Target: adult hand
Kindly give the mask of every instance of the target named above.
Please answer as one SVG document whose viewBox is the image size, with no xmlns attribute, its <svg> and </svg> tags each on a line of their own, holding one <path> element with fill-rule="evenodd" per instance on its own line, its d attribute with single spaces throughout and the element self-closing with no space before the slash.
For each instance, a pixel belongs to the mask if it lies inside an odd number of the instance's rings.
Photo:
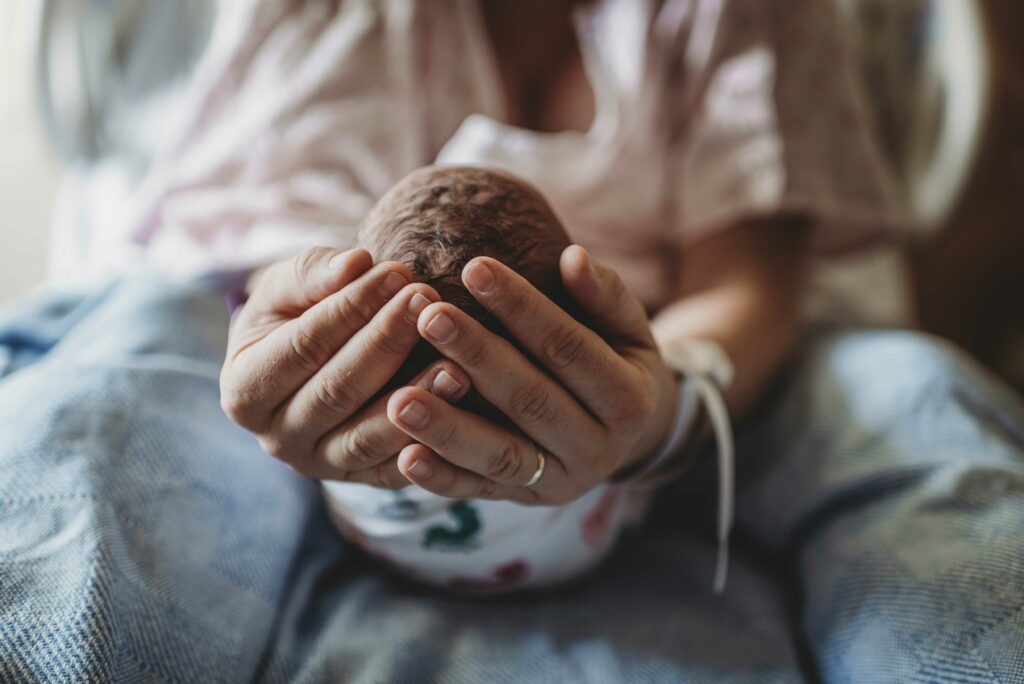
<svg viewBox="0 0 1024 684">
<path fill-rule="evenodd" d="M 564 286 L 594 320 L 601 335 L 576 321 L 512 270 L 492 258 L 478 257 L 467 264 L 461 278 L 468 289 L 508 330 L 539 366 L 511 344 L 448 303 L 432 303 L 418 316 L 419 333 L 464 370 L 482 396 L 510 418 L 519 429 L 507 429 L 441 401 L 422 388 L 403 388 L 392 394 L 387 407 L 390 420 L 416 442 L 403 449 L 397 462 L 404 476 L 421 487 L 442 496 L 509 500 L 521 503 L 555 505 L 574 500 L 619 471 L 651 454 L 667 433 L 675 409 L 677 380 L 661 359 L 643 307 L 613 270 L 592 260 L 583 248 L 572 246 L 563 251 L 560 266 Z M 542 478 L 531 488 L 524 487 L 539 466 L 538 448 L 546 453 L 546 466 Z"/>
<path fill-rule="evenodd" d="M 373 263 L 370 254 L 361 248 L 345 252 L 317 247 L 297 257 L 272 265 L 259 277 L 249 299 L 232 326 L 226 360 L 220 378 L 222 408 L 232 420 L 257 435 L 262 448 L 303 474 L 315 478 L 352 481 L 393 488 L 410 484 L 397 468 L 395 456 L 413 440 L 390 423 L 386 415 L 388 395 L 370 402 L 397 371 L 420 338 L 415 325 L 420 313 L 441 297 L 428 285 L 414 283 L 408 268 L 398 262 Z M 469 387 L 469 380 L 456 364 L 443 360 L 426 368 L 411 384 L 442 403 L 459 399 Z"/>
</svg>

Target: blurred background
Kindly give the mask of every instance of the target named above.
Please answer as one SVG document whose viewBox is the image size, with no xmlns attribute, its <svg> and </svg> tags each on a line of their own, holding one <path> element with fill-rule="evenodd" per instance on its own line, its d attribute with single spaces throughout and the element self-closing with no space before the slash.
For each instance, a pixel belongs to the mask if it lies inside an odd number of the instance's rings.
<svg viewBox="0 0 1024 684">
<path fill-rule="evenodd" d="M 0 158 L 0 303 L 8 301 L 42 281 L 45 274 L 51 215 L 60 175 L 60 166 L 52 149 L 47 143 L 35 101 L 31 52 L 33 8 L 27 0 L 0 2 L 0 72 L 3 76 L 3 86 L 0 90 L 0 148 L 5 152 Z"/>
<path fill-rule="evenodd" d="M 903 281 L 900 298 L 880 290 L 868 318 L 881 324 L 918 326 L 953 339 L 1022 390 L 1024 383 L 1024 1 L 1011 0 L 832 0 L 838 4 L 886 154 L 901 178 L 912 224 L 898 248 L 837 264 L 827 276 L 839 287 L 862 288 L 893 278 Z M 117 212 L 145 172 L 162 134 L 183 100 L 178 97 L 205 45 L 214 13 L 215 0 L 4 0 L 0 5 L 0 150 L 0 304 L 15 299 L 46 280 L 59 282 L 102 275 L 83 271 L 66 248 L 87 223 L 118 221 Z"/>
</svg>

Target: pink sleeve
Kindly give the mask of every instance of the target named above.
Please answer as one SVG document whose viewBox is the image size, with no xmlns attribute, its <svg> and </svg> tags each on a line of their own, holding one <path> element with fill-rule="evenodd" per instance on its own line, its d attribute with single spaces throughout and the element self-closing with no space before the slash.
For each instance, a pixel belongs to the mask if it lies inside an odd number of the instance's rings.
<svg viewBox="0 0 1024 684">
<path fill-rule="evenodd" d="M 141 191 L 140 209 L 131 234 L 153 266 L 186 275 L 232 272 L 263 264 L 315 245 L 353 247 L 358 224 L 375 201 L 406 173 L 432 160 L 442 141 L 434 139 L 457 125 L 459 112 L 451 107 L 439 113 L 437 103 L 457 92 L 461 72 L 446 68 L 462 47 L 442 4 L 354 2 L 271 2 L 242 0 L 221 4 L 211 41 L 188 90 L 189 110 L 174 130 L 164 132 L 164 142 Z M 424 72 L 443 69 L 451 75 L 446 82 L 423 93 L 433 78 Z M 447 41 L 435 38 L 441 31 L 452 34 Z"/>
<path fill-rule="evenodd" d="M 673 103 L 681 128 L 675 148 L 676 208 L 675 241 L 684 244 L 743 220 L 794 211 L 809 216 L 814 224 L 813 246 L 821 252 L 851 248 L 885 236 L 901 223 L 901 208 L 893 179 L 873 137 L 872 126 L 841 39 L 837 18 L 829 3 L 815 0 L 701 0 L 684 58 L 684 83 Z M 713 37 L 701 52 L 697 31 Z"/>
</svg>

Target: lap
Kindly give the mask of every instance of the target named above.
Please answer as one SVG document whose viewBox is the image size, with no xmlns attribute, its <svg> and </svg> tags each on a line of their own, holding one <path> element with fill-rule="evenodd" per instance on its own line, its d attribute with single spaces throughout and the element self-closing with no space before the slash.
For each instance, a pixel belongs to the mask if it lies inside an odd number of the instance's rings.
<svg viewBox="0 0 1024 684">
<path fill-rule="evenodd" d="M 834 332 L 814 338 L 772 407 L 742 434 L 738 525 L 789 564 L 800 593 L 802 627 L 822 678 L 870 681 L 1024 680 L 1024 664 L 1004 655 L 1019 648 L 1024 626 L 1024 414 L 1020 399 L 949 344 L 919 334 L 893 331 Z"/>
<path fill-rule="evenodd" d="M 358 580 L 374 598 L 351 614 L 335 613 L 325 622 L 323 649 L 307 662 L 325 662 L 330 672 L 373 647 L 369 640 L 335 645 L 359 623 L 387 632 L 389 619 L 428 626 L 398 640 L 413 656 L 377 663 L 390 678 L 414 665 L 453 678 L 492 671 L 509 678 L 586 679 L 577 650 L 622 681 L 756 679 L 758 671 L 770 680 L 800 679 L 810 670 L 825 679 L 861 681 L 946 680 L 957 677 L 1014 681 L 1021 666 L 1002 654 L 1014 652 L 1020 621 L 1021 470 L 1020 402 L 952 348 L 919 334 L 859 330 L 809 338 L 806 351 L 760 416 L 741 431 L 740 502 L 736 555 L 726 596 L 717 600 L 706 593 L 711 573 L 710 523 L 700 535 L 688 521 L 710 515 L 712 486 L 699 474 L 666 491 L 639 545 L 623 548 L 617 559 L 594 580 L 556 599 L 516 600 L 511 610 L 501 605 L 467 607 L 444 597 L 408 595 L 370 574 Z M 806 642 L 809 664 L 803 668 L 800 643 Z"/>
<path fill-rule="evenodd" d="M 305 562 L 290 590 L 279 633 L 264 674 L 267 681 L 378 681 L 681 682 L 804 682 L 801 660 L 790 631 L 792 604 L 772 573 L 758 559 L 741 556 L 734 566 L 728 595 L 718 598 L 711 590 L 715 549 L 711 542 L 671 527 L 645 529 L 629 540 L 607 565 L 577 584 L 545 592 L 484 599 L 439 593 L 387 575 L 372 564 L 322 553 L 335 533 L 325 521 L 309 527 L 307 547 L 321 549 L 312 562 Z"/>
<path fill-rule="evenodd" d="M 316 490 L 261 453 L 252 438 L 220 415 L 216 380 L 226 324 L 223 302 L 216 294 L 146 282 L 125 282 L 93 297 L 37 307 L 0 325 L 0 340 L 17 360 L 0 386 L 0 560 L 6 591 L 0 595 L 0 642 L 11 645 L 0 659 L 0 678 L 226 680 L 482 680 L 527 678 L 532 681 L 662 680 L 799 681 L 798 659 L 785 625 L 790 604 L 770 573 L 752 559 L 736 568 L 733 593 L 723 602 L 710 593 L 714 546 L 673 528 L 644 530 L 610 565 L 582 584 L 560 592 L 489 603 L 426 592 L 388 577 L 344 546 L 326 519 Z"/>
<path fill-rule="evenodd" d="M 216 379 L 227 325 L 223 303 L 216 294 L 129 281 L 89 300 L 67 301 L 46 315 L 0 323 L 0 341 L 22 367 L 0 383 L 0 567 L 6 590 L 0 597 L 0 643 L 13 644 L 0 660 L 0 677 L 113 678 L 320 680 L 801 681 L 801 631 L 815 648 L 814 666 L 827 674 L 856 671 L 834 664 L 876 647 L 893 624 L 906 626 L 897 643 L 912 643 L 943 590 L 969 594 L 1019 563 L 1020 540 L 1007 521 L 1020 519 L 1020 409 L 1013 399 L 956 354 L 929 340 L 901 333 L 845 333 L 816 337 L 768 409 L 740 432 L 739 532 L 728 590 L 721 599 L 710 594 L 714 551 L 709 526 L 691 523 L 705 512 L 700 473 L 664 493 L 655 519 L 594 576 L 564 591 L 485 602 L 430 593 L 387 577 L 343 546 L 325 517 L 315 490 L 261 453 L 251 437 L 231 425 L 219 410 Z M 1006 646 L 1017 594 L 1002 587 L 975 617 L 927 635 L 934 645 L 972 637 L 982 650 Z M 890 618 L 873 626 L 863 617 L 889 607 Z M 908 534 L 935 542 L 936 549 L 903 541 Z M 981 568 L 965 561 L 983 550 Z"/>
<path fill-rule="evenodd" d="M 926 335 L 906 331 L 864 330 L 823 333 L 810 338 L 803 354 L 765 411 L 740 433 L 740 492 L 738 517 L 777 549 L 794 542 L 794 535 L 807 534 L 830 518 L 829 511 L 854 505 L 863 498 L 883 499 L 891 493 L 899 494 L 930 479 L 954 478 L 973 491 L 970 483 L 1003 482 L 1008 489 L 994 486 L 992 495 L 1006 494 L 1009 501 L 1019 501 L 1018 485 L 1024 465 L 1024 409 L 1020 398 L 950 344 Z"/>
<path fill-rule="evenodd" d="M 268 639 L 297 542 L 296 530 L 305 524 L 316 502 L 314 489 L 260 453 L 251 437 L 231 426 L 218 407 L 217 379 L 226 315 L 223 300 L 210 293 L 142 280 L 77 300 L 66 298 L 62 316 L 45 307 L 35 310 L 45 318 L 21 317 L 20 335 L 6 336 L 8 350 L 35 348 L 36 362 L 18 367 L 0 385 L 0 647 L 0 679 L 109 680 L 133 677 L 185 680 L 234 679 L 254 670 Z"/>
</svg>

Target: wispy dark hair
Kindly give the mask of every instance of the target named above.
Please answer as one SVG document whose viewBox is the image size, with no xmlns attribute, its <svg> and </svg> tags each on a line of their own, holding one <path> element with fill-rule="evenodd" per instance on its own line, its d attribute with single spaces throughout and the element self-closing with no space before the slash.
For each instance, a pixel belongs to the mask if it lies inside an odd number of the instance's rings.
<svg viewBox="0 0 1024 684">
<path fill-rule="evenodd" d="M 466 263 L 478 255 L 491 257 L 507 265 L 573 315 L 579 315 L 562 286 L 558 265 L 561 252 L 569 245 L 569 237 L 546 200 L 530 185 L 507 174 L 482 168 L 430 166 L 417 170 L 397 183 L 372 209 L 360 230 L 360 244 L 372 254 L 375 261 L 393 260 L 405 263 L 419 280 L 434 287 L 445 301 L 452 303 L 496 333 L 508 337 L 507 331 L 466 291 L 461 281 L 461 272 Z M 407 381 L 438 356 L 435 349 L 421 342 L 389 387 Z M 466 400 L 471 405 L 482 401 L 477 397 Z M 490 414 L 483 405 L 470 407 Z"/>
</svg>

